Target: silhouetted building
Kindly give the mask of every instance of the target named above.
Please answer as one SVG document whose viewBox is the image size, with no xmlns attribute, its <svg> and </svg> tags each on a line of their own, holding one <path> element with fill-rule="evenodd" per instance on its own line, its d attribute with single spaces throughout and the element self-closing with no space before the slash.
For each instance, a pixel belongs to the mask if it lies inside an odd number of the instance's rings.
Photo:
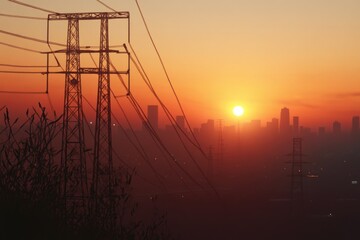
<svg viewBox="0 0 360 240">
<path fill-rule="evenodd" d="M 232 125 L 230 126 L 224 126 L 223 129 L 223 135 L 225 138 L 232 137 L 236 135 L 237 129 L 236 125 Z"/>
<path fill-rule="evenodd" d="M 333 134 L 338 135 L 341 133 L 341 123 L 338 121 L 334 121 L 333 124 Z"/>
<path fill-rule="evenodd" d="M 318 135 L 321 136 L 325 136 L 325 127 L 319 127 L 318 131 Z"/>
<path fill-rule="evenodd" d="M 158 130 L 158 106 L 156 105 L 148 105 L 148 109 L 147 116 L 149 122 L 154 129 L 154 130 Z"/>
<path fill-rule="evenodd" d="M 274 135 L 278 133 L 279 127 L 279 120 L 277 118 L 273 118 L 271 122 L 267 122 L 266 127 L 267 132 L 271 134 L 275 134 Z"/>
<path fill-rule="evenodd" d="M 261 120 L 252 120 L 250 123 L 244 124 L 244 130 L 247 131 L 252 132 L 256 132 L 260 131 L 261 127 Z"/>
<path fill-rule="evenodd" d="M 275 118 L 273 118 L 272 121 L 272 125 L 274 128 L 274 130 L 277 134 L 279 130 L 279 119 Z"/>
<path fill-rule="evenodd" d="M 215 130 L 215 125 L 214 120 L 210 119 L 205 123 L 201 124 L 200 133 L 201 134 L 205 135 L 206 134 L 213 134 Z"/>
<path fill-rule="evenodd" d="M 204 144 L 211 144 L 214 139 L 215 135 L 215 124 L 214 120 L 210 119 L 205 123 L 201 124 L 200 133 L 200 135 L 204 142 Z"/>
<path fill-rule="evenodd" d="M 359 133 L 359 116 L 353 116 L 352 121 L 352 133 L 355 134 Z"/>
<path fill-rule="evenodd" d="M 293 132 L 294 134 L 298 134 L 299 132 L 299 118 L 298 116 L 294 116 L 293 119 Z"/>
<path fill-rule="evenodd" d="M 290 132 L 290 118 L 289 109 L 287 108 L 283 108 L 281 109 L 280 120 L 280 133 L 285 134 Z"/>
<path fill-rule="evenodd" d="M 184 116 L 176 116 L 176 122 L 178 126 L 179 127 L 183 130 L 185 130 L 185 120 Z"/>
<path fill-rule="evenodd" d="M 300 130 L 300 134 L 303 136 L 306 136 L 311 134 L 311 128 L 302 126 L 298 129 Z"/>
</svg>

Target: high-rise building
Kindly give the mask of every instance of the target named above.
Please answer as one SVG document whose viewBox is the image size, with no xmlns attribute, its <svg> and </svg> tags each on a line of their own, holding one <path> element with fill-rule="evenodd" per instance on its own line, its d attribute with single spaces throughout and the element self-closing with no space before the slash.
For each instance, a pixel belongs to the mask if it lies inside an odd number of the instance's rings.
<svg viewBox="0 0 360 240">
<path fill-rule="evenodd" d="M 333 124 L 333 134 L 339 135 L 341 132 L 341 123 L 338 121 L 334 121 Z"/>
<path fill-rule="evenodd" d="M 280 120 L 280 133 L 284 134 L 285 133 L 289 133 L 290 131 L 290 116 L 289 109 L 285 107 L 281 109 Z"/>
<path fill-rule="evenodd" d="M 176 116 L 176 122 L 179 128 L 182 128 L 180 129 L 185 130 L 185 120 L 184 116 Z"/>
<path fill-rule="evenodd" d="M 274 132 L 277 133 L 278 133 L 279 129 L 279 119 L 275 118 L 274 119 L 273 117 L 271 122 L 274 129 Z"/>
<path fill-rule="evenodd" d="M 293 119 L 293 132 L 294 134 L 298 134 L 299 132 L 299 118 L 298 116 L 294 116 Z"/>
<path fill-rule="evenodd" d="M 148 105 L 148 108 L 147 117 L 150 124 L 153 128 L 154 130 L 158 130 L 158 106 L 156 105 Z"/>
<path fill-rule="evenodd" d="M 353 116 L 352 121 L 352 133 L 355 133 L 353 134 L 359 133 L 359 125 L 360 121 L 359 120 L 359 116 Z"/>
<path fill-rule="evenodd" d="M 273 118 L 272 121 L 266 123 L 266 131 L 270 134 L 274 135 L 278 133 L 279 127 L 279 120 L 277 118 Z"/>
<path fill-rule="evenodd" d="M 318 131 L 318 135 L 321 136 L 325 136 L 325 131 L 326 133 L 325 127 L 319 127 Z"/>
<path fill-rule="evenodd" d="M 201 124 L 200 133 L 203 134 L 213 134 L 215 130 L 215 123 L 213 119 L 207 119 L 209 120 L 205 123 Z"/>
</svg>

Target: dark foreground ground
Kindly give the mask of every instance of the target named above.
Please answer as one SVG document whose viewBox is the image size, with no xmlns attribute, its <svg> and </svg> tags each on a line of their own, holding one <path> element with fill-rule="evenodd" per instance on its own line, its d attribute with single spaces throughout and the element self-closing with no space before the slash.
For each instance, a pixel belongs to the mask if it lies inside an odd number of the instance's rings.
<svg viewBox="0 0 360 240">
<path fill-rule="evenodd" d="M 224 183 L 219 183 L 217 188 L 220 198 L 210 191 L 186 192 L 179 192 L 171 194 L 159 195 L 155 205 L 160 209 L 167 212 L 167 217 L 169 229 L 175 239 L 305 239 L 360 239 L 360 204 L 357 187 L 342 192 L 333 185 L 328 188 L 308 183 L 304 185 L 304 199 L 303 204 L 297 203 L 292 203 L 289 199 L 288 189 L 289 181 L 283 184 L 274 184 L 274 182 L 254 181 L 248 178 L 234 185 Z M 142 204 L 146 205 L 145 198 Z M 228 187 L 221 187 L 222 184 Z"/>
</svg>

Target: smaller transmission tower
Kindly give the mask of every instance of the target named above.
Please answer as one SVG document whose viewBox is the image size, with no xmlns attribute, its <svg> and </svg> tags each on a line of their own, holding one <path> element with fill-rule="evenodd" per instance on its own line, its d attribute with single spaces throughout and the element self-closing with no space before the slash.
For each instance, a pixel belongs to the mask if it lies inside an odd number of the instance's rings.
<svg viewBox="0 0 360 240">
<path fill-rule="evenodd" d="M 214 180 L 214 164 L 213 151 L 213 147 L 211 144 L 209 147 L 208 164 L 208 178 L 213 184 Z"/>
<path fill-rule="evenodd" d="M 220 176 L 223 172 L 224 163 L 223 160 L 224 150 L 223 133 L 222 119 L 219 119 L 219 130 L 218 134 L 217 151 L 218 151 L 217 154 L 217 172 Z"/>
<path fill-rule="evenodd" d="M 303 155 L 302 150 L 302 138 L 293 138 L 293 150 L 291 155 L 292 159 L 291 164 L 291 176 L 290 174 L 291 180 L 290 193 L 291 207 L 292 213 L 298 215 L 298 214 L 302 214 L 303 206 L 303 163 L 304 163 L 302 159 Z"/>
</svg>

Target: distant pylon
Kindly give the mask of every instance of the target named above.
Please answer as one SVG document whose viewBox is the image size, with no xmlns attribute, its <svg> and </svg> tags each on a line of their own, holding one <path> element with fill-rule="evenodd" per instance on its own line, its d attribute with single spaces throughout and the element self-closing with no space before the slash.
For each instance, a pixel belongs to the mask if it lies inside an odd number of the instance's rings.
<svg viewBox="0 0 360 240">
<path fill-rule="evenodd" d="M 291 156 L 292 156 L 291 167 L 291 189 L 290 196 L 292 207 L 292 213 L 297 215 L 302 214 L 303 206 L 303 163 L 304 163 L 302 159 L 303 154 L 302 151 L 302 138 L 293 138 L 293 150 Z"/>
<path fill-rule="evenodd" d="M 85 154 L 84 133 L 83 121 L 82 104 L 81 78 L 80 69 L 80 62 L 79 27 L 79 20 L 75 18 L 70 18 L 68 21 L 66 59 L 65 85 L 64 102 L 63 127 L 62 142 L 62 149 L 61 168 L 62 172 L 61 187 L 60 191 L 64 198 L 64 202 L 66 211 L 70 208 L 77 208 L 82 207 L 85 212 L 86 202 L 83 196 L 87 195 L 87 180 Z"/>
<path fill-rule="evenodd" d="M 217 151 L 218 149 L 217 164 L 218 174 L 222 174 L 224 165 L 223 160 L 224 150 L 223 133 L 222 119 L 219 119 L 219 130 L 218 134 Z"/>
<path fill-rule="evenodd" d="M 209 147 L 208 164 L 208 178 L 213 184 L 214 176 L 214 163 L 213 159 L 214 161 L 213 154 L 213 147 L 211 144 Z"/>
</svg>

